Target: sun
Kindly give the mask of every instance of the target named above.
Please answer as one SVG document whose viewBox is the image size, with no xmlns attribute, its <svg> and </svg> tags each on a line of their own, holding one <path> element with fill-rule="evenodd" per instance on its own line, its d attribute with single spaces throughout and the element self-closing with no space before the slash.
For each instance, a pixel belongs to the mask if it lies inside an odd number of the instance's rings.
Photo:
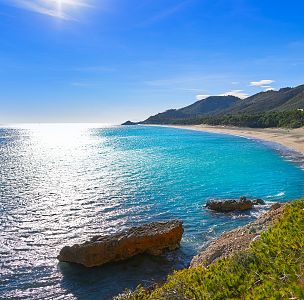
<svg viewBox="0 0 304 300">
<path fill-rule="evenodd" d="M 93 2 L 96 0 L 20 0 L 20 7 L 23 7 L 28 10 L 51 17 L 66 21 L 73 21 L 71 20 L 77 21 L 81 17 L 82 11 L 93 8 Z"/>
<path fill-rule="evenodd" d="M 66 13 L 65 15 L 65 10 L 69 10 L 75 8 L 73 9 L 84 7 L 88 7 L 88 4 L 87 6 L 86 2 L 79 0 L 44 0 L 46 1 L 51 5 L 52 5 L 56 15 L 59 17 L 67 17 Z"/>
<path fill-rule="evenodd" d="M 57 13 L 59 16 L 63 14 L 63 8 L 64 0 L 55 0 L 56 8 Z"/>
<path fill-rule="evenodd" d="M 84 2 L 79 0 L 52 0 L 59 6 L 61 6 L 65 4 L 65 5 L 76 6 L 86 6 Z"/>
</svg>

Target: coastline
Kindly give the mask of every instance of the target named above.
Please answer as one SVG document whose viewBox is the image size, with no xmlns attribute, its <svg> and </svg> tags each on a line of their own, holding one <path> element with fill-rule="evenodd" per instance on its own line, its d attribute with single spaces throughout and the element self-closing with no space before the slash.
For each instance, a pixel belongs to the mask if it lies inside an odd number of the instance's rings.
<svg viewBox="0 0 304 300">
<path fill-rule="evenodd" d="M 269 142 L 278 144 L 293 151 L 297 152 L 302 155 L 304 155 L 304 128 L 291 129 L 279 128 L 247 128 L 237 127 L 221 126 L 199 125 L 147 125 L 150 126 L 156 126 L 183 129 L 214 133 L 225 134 L 237 136 L 247 138 Z"/>
</svg>

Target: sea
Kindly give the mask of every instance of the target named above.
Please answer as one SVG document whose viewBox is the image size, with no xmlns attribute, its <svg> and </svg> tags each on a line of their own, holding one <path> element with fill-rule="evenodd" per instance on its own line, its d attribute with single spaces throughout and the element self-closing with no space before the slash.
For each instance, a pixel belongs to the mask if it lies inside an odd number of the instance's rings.
<svg viewBox="0 0 304 300">
<path fill-rule="evenodd" d="M 79 299 L 106 300 L 128 289 L 133 289 L 139 285 L 147 287 L 164 280 L 166 276 L 174 271 L 188 266 L 192 257 L 223 232 L 248 223 L 254 220 L 274 203 L 294 200 L 304 195 L 304 182 L 303 157 L 278 145 L 240 137 L 172 128 L 143 126 L 115 126 L 104 124 L 25 124 L 0 126 L 0 299 Z M 96 235 L 108 235 L 150 222 L 177 219 L 184 221 L 184 233 L 180 249 L 159 257 L 144 255 L 137 256 L 126 261 L 93 268 L 86 268 L 79 265 L 58 262 L 56 257 L 63 246 L 81 243 Z M 251 212 L 222 214 L 209 211 L 204 206 L 209 199 L 233 199 L 241 196 L 264 199 L 268 205 L 255 207 Z"/>
</svg>

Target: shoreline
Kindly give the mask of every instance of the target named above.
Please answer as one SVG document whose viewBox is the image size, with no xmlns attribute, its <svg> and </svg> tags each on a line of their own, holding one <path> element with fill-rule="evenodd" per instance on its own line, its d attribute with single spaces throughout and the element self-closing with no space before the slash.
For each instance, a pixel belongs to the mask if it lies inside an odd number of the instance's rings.
<svg viewBox="0 0 304 300">
<path fill-rule="evenodd" d="M 277 144 L 284 147 L 291 151 L 296 152 L 304 157 L 304 128 L 291 129 L 279 128 L 247 128 L 237 127 L 221 126 L 199 125 L 146 125 L 149 126 L 153 126 L 183 129 L 206 132 L 222 134 L 230 135 L 253 139 Z"/>
</svg>

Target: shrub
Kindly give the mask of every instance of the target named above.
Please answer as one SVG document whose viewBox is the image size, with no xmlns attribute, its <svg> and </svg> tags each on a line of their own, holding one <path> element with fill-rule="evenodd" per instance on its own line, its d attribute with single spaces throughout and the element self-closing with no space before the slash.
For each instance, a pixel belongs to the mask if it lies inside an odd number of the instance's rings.
<svg viewBox="0 0 304 300">
<path fill-rule="evenodd" d="M 211 299 L 209 300 L 224 299 L 304 299 L 304 199 L 286 205 L 283 217 L 279 220 L 269 229 L 261 235 L 261 239 L 253 242 L 249 250 L 235 254 L 233 257 L 220 259 L 207 268 L 201 267 L 179 271 L 168 277 L 167 282 L 162 286 L 156 287 L 152 292 L 139 287 L 132 293 L 119 296 L 118 300 L 145 300 L 149 299 L 184 300 Z"/>
</svg>

